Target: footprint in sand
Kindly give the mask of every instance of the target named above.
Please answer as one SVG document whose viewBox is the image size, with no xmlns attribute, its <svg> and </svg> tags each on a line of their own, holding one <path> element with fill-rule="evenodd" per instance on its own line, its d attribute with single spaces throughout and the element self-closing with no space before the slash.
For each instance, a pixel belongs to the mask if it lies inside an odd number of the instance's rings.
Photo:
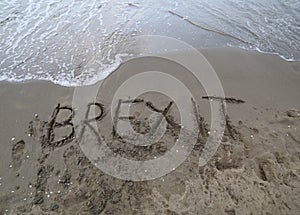
<svg viewBox="0 0 300 215">
<path fill-rule="evenodd" d="M 22 164 L 24 154 L 25 146 L 25 142 L 22 140 L 19 141 L 13 145 L 12 150 L 12 155 L 13 167 L 15 171 L 18 171 L 20 168 Z"/>
</svg>

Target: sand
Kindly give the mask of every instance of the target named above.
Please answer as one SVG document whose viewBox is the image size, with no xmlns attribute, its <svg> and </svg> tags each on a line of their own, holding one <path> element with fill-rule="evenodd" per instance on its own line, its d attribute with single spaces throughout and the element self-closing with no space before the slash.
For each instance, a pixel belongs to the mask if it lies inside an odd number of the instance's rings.
<svg viewBox="0 0 300 215">
<path fill-rule="evenodd" d="M 300 206 L 300 62 L 287 62 L 276 56 L 249 51 L 227 49 L 203 50 L 204 54 L 216 71 L 221 81 L 227 98 L 226 125 L 224 136 L 218 150 L 205 166 L 199 168 L 198 161 L 209 134 L 210 115 L 209 104 L 210 98 L 202 89 L 197 93 L 195 101 L 200 108 L 196 119 L 200 128 L 200 134 L 190 155 L 181 165 L 168 174 L 153 180 L 141 181 L 122 180 L 106 174 L 94 165 L 85 155 L 79 145 L 79 140 L 75 137 L 71 126 L 61 122 L 72 116 L 71 111 L 74 88 L 60 86 L 44 81 L 21 83 L 0 83 L 1 148 L 0 187 L 0 214 L 299 214 Z M 178 136 L 180 130 L 184 130 L 180 125 L 177 106 L 172 104 L 168 110 L 171 99 L 155 93 L 142 95 L 129 110 L 133 117 L 128 119 L 135 130 L 142 134 L 150 133 L 149 115 L 153 112 L 165 113 L 167 126 L 163 138 L 153 146 L 140 147 L 131 145 L 124 145 L 122 139 L 114 134 L 111 116 L 111 92 L 123 78 L 115 72 L 109 77 L 109 81 L 104 81 L 105 95 L 98 95 L 97 104 L 93 103 L 100 110 L 98 125 L 104 133 L 104 137 L 113 151 L 121 156 L 138 160 L 162 156 L 171 148 Z M 172 70 L 169 74 L 175 74 L 189 83 L 191 89 L 197 89 L 197 83 L 184 75 Z M 58 115 L 54 108 L 64 109 Z"/>
</svg>

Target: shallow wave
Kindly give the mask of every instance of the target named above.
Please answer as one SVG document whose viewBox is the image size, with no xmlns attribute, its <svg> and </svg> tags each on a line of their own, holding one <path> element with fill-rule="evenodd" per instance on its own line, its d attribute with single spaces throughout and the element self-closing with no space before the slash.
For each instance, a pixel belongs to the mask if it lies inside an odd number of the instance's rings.
<svg viewBox="0 0 300 215">
<path fill-rule="evenodd" d="M 127 57 L 138 53 L 126 53 L 121 44 L 128 39 L 137 35 L 145 35 L 154 34 L 173 37 L 187 42 L 200 48 L 213 48 L 223 46 L 231 46 L 257 50 L 269 53 L 275 53 L 289 61 L 300 60 L 300 14 L 300 1 L 294 0 L 283 1 L 252 0 L 248 1 L 236 0 L 167 1 L 147 0 L 136 2 L 131 2 L 123 0 L 80 1 L 76 0 L 56 1 L 26 0 L 22 1 L 14 0 L 2 0 L 0 6 L 0 80 L 13 81 L 36 80 L 49 80 L 60 85 L 69 86 L 88 85 L 105 78 L 109 74 Z"/>
</svg>

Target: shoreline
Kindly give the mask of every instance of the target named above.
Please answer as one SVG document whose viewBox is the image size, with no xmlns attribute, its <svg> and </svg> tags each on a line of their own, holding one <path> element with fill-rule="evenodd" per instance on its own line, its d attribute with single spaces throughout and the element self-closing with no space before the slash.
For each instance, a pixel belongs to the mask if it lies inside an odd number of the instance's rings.
<svg viewBox="0 0 300 215">
<path fill-rule="evenodd" d="M 205 55 L 204 53 L 216 53 L 220 51 L 223 52 L 236 53 L 240 53 L 244 55 L 262 56 L 265 58 L 269 57 L 272 58 L 278 58 L 277 61 L 282 61 L 285 63 L 289 63 L 298 67 L 299 67 L 300 60 L 292 60 L 286 59 L 278 54 L 279 53 L 274 53 L 264 52 L 257 49 L 249 49 L 238 47 L 221 47 L 217 48 L 210 48 L 200 49 L 199 52 Z M 98 82 L 103 80 L 104 79 L 94 80 L 89 80 L 86 84 L 78 85 L 74 84 L 76 83 L 62 84 L 57 82 L 59 81 L 47 80 L 36 80 L 30 79 L 28 80 L 0 80 L 0 84 L 2 82 L 6 82 L 14 84 L 19 84 L 31 82 L 41 81 L 50 82 L 56 85 L 62 86 L 65 87 L 75 87 L 92 85 Z M 122 62 L 105 77 L 107 77 L 108 76 L 116 70 L 123 64 L 127 62 L 125 61 L 123 62 Z M 299 70 L 299 68 L 296 69 Z"/>
</svg>

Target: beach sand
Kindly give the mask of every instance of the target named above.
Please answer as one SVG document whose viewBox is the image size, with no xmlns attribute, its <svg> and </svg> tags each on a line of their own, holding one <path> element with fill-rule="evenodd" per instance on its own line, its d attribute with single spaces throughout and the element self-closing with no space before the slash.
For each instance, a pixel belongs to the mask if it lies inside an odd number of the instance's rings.
<svg viewBox="0 0 300 215">
<path fill-rule="evenodd" d="M 57 122 L 68 118 L 75 88 L 59 86 L 45 81 L 35 81 L 24 83 L 0 83 L 0 114 L 1 118 L 0 129 L 1 138 L 0 151 L 1 155 L 0 178 L 0 214 L 231 214 L 299 214 L 300 206 L 300 62 L 287 62 L 274 55 L 236 49 L 222 48 L 201 51 L 216 71 L 223 86 L 226 97 L 231 98 L 227 100 L 226 127 L 222 141 L 215 154 L 204 167 L 199 167 L 198 161 L 208 135 L 210 120 L 209 100 L 201 97 L 209 96 L 191 79 L 184 74 L 176 73 L 178 77 L 188 82 L 191 89 L 200 89 L 196 96 L 196 102 L 199 108 L 201 134 L 192 152 L 180 166 L 168 174 L 153 180 L 137 182 L 119 179 L 106 174 L 98 168 L 85 156 L 72 132 L 72 127 L 65 125 L 51 125 L 55 116 Z M 113 151 L 125 157 L 137 159 L 148 159 L 161 156 L 173 145 L 181 130 L 176 104 L 170 108 L 168 125 L 164 137 L 153 147 L 138 148 L 124 145 L 120 138 L 115 138 L 111 121 L 110 93 L 122 79 L 116 72 L 109 76 L 110 82 L 104 82 L 105 94 L 99 95 L 99 101 L 103 106 L 103 115 L 98 123 L 104 133 L 104 137 Z M 135 118 L 129 119 L 135 129 L 143 135 L 150 131 L 148 119 L 152 109 L 164 110 L 171 100 L 167 97 L 153 93 L 142 95 L 143 102 L 134 106 L 129 110 Z M 54 112 L 58 104 L 65 109 L 58 115 Z M 93 102 L 82 99 L 83 103 Z"/>
</svg>

